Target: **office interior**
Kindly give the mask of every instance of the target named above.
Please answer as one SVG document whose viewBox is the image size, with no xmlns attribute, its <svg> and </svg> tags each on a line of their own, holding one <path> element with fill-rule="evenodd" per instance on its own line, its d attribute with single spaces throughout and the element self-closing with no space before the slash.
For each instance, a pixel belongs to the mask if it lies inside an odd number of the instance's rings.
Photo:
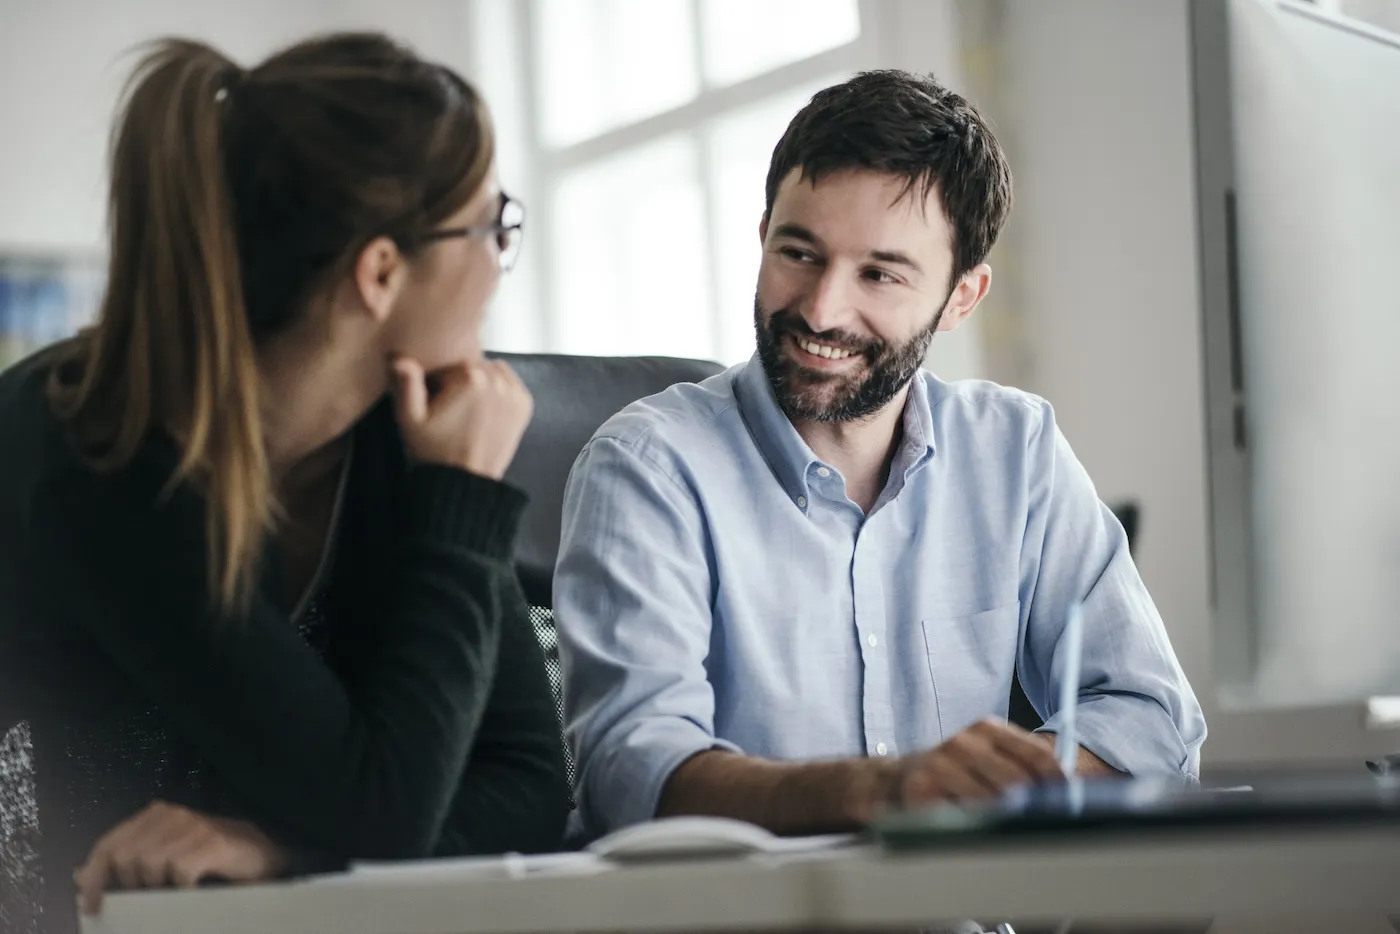
<svg viewBox="0 0 1400 934">
<path fill-rule="evenodd" d="M 772 147 L 789 118 L 815 90 L 872 67 L 926 71 L 968 96 L 991 120 L 1010 157 L 1017 192 L 1010 222 L 990 257 L 995 286 L 966 326 L 935 338 L 926 365 L 944 379 L 990 379 L 1044 396 L 1105 502 L 1137 507 L 1133 555 L 1209 722 L 1201 777 L 1223 781 L 1262 770 L 1352 771 L 1400 750 L 1400 637 L 1395 615 L 1400 509 L 1395 352 L 1400 322 L 1392 275 L 1400 228 L 1400 0 L 395 0 L 124 0 L 0 0 L 0 369 L 89 321 L 100 297 L 103 271 L 105 155 L 111 116 L 136 43 L 170 33 L 208 40 L 245 63 L 311 33 L 350 28 L 381 29 L 461 72 L 483 90 L 497 127 L 501 184 L 528 206 L 524 249 L 493 303 L 486 343 L 501 352 L 612 356 L 661 355 L 739 364 L 753 353 L 752 305 L 764 176 Z M 22 757 L 22 737 L 11 732 L 0 757 Z"/>
</svg>

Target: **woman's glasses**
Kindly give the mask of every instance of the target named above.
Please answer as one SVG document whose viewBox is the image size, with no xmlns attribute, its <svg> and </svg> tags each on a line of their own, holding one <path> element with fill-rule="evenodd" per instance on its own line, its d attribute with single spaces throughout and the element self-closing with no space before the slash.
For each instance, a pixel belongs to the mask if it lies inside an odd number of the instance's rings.
<svg viewBox="0 0 1400 934">
<path fill-rule="evenodd" d="M 440 229 L 429 232 L 422 237 L 423 242 L 462 237 L 493 237 L 498 250 L 498 260 L 500 268 L 504 273 L 512 268 L 518 255 L 523 234 L 524 212 L 523 204 L 502 191 L 497 219 L 493 224 Z"/>
</svg>

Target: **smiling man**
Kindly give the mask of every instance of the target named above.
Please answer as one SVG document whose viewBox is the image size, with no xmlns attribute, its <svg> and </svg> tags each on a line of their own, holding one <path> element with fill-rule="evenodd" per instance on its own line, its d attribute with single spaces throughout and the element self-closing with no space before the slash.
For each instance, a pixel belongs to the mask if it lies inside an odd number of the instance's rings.
<svg viewBox="0 0 1400 934">
<path fill-rule="evenodd" d="M 704 813 L 744 819 L 786 834 L 854 827 L 887 807 L 991 795 L 1012 784 L 1061 779 L 1053 748 L 1067 614 L 1082 604 L 1083 657 L 1078 689 L 1078 772 L 1195 775 L 1206 726 L 1130 555 L 1123 530 L 1098 497 L 1042 398 L 985 382 L 944 383 L 920 367 L 933 337 L 966 321 L 991 286 L 987 256 L 1011 208 L 1011 176 L 1003 151 L 975 108 L 931 79 L 882 70 L 822 91 L 794 118 L 772 155 L 759 234 L 763 253 L 754 307 L 756 358 L 703 383 L 678 386 L 625 409 L 600 429 L 573 467 L 566 499 L 555 599 L 565 671 L 567 731 L 578 765 L 577 797 L 587 834 L 597 834 L 656 816 Z M 1046 725 L 1034 735 L 1004 722 L 1016 673 Z"/>
</svg>

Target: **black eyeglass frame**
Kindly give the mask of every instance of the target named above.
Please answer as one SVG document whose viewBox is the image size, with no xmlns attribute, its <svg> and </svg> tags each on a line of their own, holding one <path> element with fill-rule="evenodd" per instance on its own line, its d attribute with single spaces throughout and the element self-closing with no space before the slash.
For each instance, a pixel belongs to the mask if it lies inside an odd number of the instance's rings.
<svg viewBox="0 0 1400 934">
<path fill-rule="evenodd" d="M 500 267 L 503 272 L 508 271 L 513 267 L 519 252 L 518 248 L 523 237 L 525 210 L 523 203 L 502 191 L 497 220 L 491 224 L 437 229 L 421 235 L 420 242 L 432 242 L 456 238 L 491 237 L 495 239 Z M 514 207 L 518 213 L 518 219 L 506 222 L 507 211 Z"/>
</svg>

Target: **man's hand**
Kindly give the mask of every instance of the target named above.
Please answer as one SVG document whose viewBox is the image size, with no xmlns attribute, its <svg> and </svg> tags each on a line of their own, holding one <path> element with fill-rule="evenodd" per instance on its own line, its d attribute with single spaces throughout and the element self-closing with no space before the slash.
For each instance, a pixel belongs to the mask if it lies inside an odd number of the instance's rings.
<svg viewBox="0 0 1400 934">
<path fill-rule="evenodd" d="M 891 796 L 891 802 L 906 807 L 947 800 L 964 800 L 996 796 L 1007 788 L 1020 784 L 1062 781 L 1066 779 L 1054 755 L 1053 748 L 1021 728 L 995 718 L 987 718 L 969 727 L 934 749 L 904 757 L 898 762 L 897 785 Z"/>
<path fill-rule="evenodd" d="M 103 892 L 107 887 L 134 888 L 167 886 L 192 887 L 208 877 L 234 882 L 252 882 L 274 878 L 286 865 L 286 853 L 251 823 L 207 816 L 179 806 L 156 801 L 109 832 L 95 844 L 85 864 L 74 873 L 85 915 L 99 912 Z"/>
<path fill-rule="evenodd" d="M 989 718 L 967 728 L 937 748 L 896 759 L 875 756 L 812 762 L 779 762 L 718 750 L 702 751 L 681 764 L 665 782 L 656 816 L 702 815 L 728 817 L 753 823 L 779 834 L 812 834 L 857 829 L 891 808 L 914 807 L 939 801 L 987 798 L 1017 784 L 1059 782 L 1066 780 L 1054 754 L 1054 735 L 1029 733 L 1000 719 Z M 1086 774 L 1085 761 L 1098 761 L 1082 750 L 1078 770 Z"/>
</svg>

